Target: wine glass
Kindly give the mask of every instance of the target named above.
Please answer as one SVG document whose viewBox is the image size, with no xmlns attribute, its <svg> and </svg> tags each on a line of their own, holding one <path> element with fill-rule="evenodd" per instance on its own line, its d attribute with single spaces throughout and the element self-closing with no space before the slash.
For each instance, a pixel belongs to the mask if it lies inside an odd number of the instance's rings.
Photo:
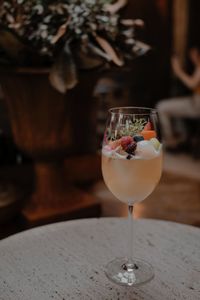
<svg viewBox="0 0 200 300">
<path fill-rule="evenodd" d="M 102 172 L 104 180 L 108 188 L 118 200 L 125 202 L 128 206 L 129 236 L 129 257 L 115 259 L 108 264 L 106 268 L 106 274 L 109 279 L 118 284 L 128 286 L 133 286 L 143 284 L 151 280 L 154 276 L 153 266 L 143 260 L 133 258 L 132 254 L 133 250 L 133 210 L 134 204 L 144 200 L 153 191 L 160 179 L 162 170 L 162 145 L 160 141 L 158 122 L 158 116 L 155 109 L 138 107 L 120 107 L 116 108 L 111 108 L 109 111 L 102 147 Z"/>
</svg>

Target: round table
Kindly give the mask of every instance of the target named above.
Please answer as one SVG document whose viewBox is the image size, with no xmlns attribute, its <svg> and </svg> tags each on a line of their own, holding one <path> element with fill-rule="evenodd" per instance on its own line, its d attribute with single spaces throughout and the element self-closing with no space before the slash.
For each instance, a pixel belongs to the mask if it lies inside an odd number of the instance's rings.
<svg viewBox="0 0 200 300">
<path fill-rule="evenodd" d="M 143 219 L 134 221 L 135 232 L 134 241 L 135 256 L 147 260 L 154 266 L 155 278 L 150 282 L 139 287 L 129 288 L 116 285 L 108 280 L 104 272 L 106 263 L 114 258 L 126 255 L 128 251 L 128 235 L 127 220 L 118 218 L 102 218 L 98 219 L 85 219 L 52 224 L 23 232 L 0 241 L 0 300 L 45 300 L 50 299 L 59 300 L 78 299 L 82 300 L 129 299 L 140 300 L 145 299 L 149 300 L 200 299 L 200 228 L 169 222 L 155 220 Z"/>
</svg>

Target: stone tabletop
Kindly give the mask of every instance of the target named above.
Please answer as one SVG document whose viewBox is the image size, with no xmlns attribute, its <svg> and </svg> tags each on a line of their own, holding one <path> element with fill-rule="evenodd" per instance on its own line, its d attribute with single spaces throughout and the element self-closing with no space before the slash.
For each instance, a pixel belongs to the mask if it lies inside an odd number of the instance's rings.
<svg viewBox="0 0 200 300">
<path fill-rule="evenodd" d="M 126 256 L 128 250 L 127 245 L 128 233 L 126 220 L 118 218 L 100 218 L 79 220 L 57 223 L 29 230 L 0 241 L 0 300 L 69 300 L 73 299 L 88 300 L 98 300 L 125 299 L 142 300 L 189 299 L 193 300 L 200 299 L 200 228 L 169 222 L 143 219 L 134 221 L 135 232 L 134 241 L 134 248 L 135 256 L 147 260 L 154 266 L 155 278 L 145 285 L 135 288 L 118 286 L 108 281 L 104 273 L 105 264 L 116 257 Z"/>
</svg>

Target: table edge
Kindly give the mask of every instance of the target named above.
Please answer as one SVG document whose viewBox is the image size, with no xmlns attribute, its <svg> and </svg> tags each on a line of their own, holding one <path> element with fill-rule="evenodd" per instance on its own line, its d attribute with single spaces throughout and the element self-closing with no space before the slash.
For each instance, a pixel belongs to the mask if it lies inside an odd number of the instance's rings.
<svg viewBox="0 0 200 300">
<path fill-rule="evenodd" d="M 64 224 L 68 226 L 80 225 L 81 223 L 98 221 L 103 222 L 106 220 L 112 222 L 110 221 L 125 220 L 127 219 L 124 217 L 100 217 L 98 218 L 86 218 L 69 220 L 47 224 L 45 225 L 39 226 L 25 230 L 7 237 L 1 240 L 0 239 L 0 244 L 1 244 L 5 241 L 16 238 L 18 236 L 26 235 L 27 234 L 31 232 L 34 232 L 53 227 L 59 227 L 64 225 Z M 200 234 L 200 228 L 196 227 L 192 225 L 184 224 L 176 222 L 166 220 L 147 218 L 140 218 L 133 220 L 136 222 L 145 222 L 149 223 L 153 222 L 155 223 L 166 224 L 178 227 L 184 228 L 184 227 L 193 231 L 199 232 Z"/>
</svg>

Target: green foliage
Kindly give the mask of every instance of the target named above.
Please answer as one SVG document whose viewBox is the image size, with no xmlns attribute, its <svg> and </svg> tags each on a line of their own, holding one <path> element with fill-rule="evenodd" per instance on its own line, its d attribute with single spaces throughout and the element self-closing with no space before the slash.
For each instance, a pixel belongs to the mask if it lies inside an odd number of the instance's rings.
<svg viewBox="0 0 200 300">
<path fill-rule="evenodd" d="M 147 122 L 145 119 L 141 118 L 139 118 L 132 122 L 128 122 L 121 130 L 120 128 L 120 135 L 123 136 L 132 136 L 136 135 L 141 132 L 144 128 L 144 127 Z"/>
<path fill-rule="evenodd" d="M 118 0 L 14 0 L 10 1 L 0 1 L 0 48 L 10 58 L 10 62 L 22 66 L 28 66 L 36 64 L 44 66 L 47 63 L 54 64 L 50 77 L 52 85 L 59 91 L 64 93 L 68 89 L 73 88 L 78 81 L 77 67 L 81 68 L 88 69 L 102 65 L 103 63 L 114 64 L 120 67 L 126 63 L 126 61 L 135 57 L 141 47 L 135 36 L 135 27 L 139 23 L 132 20 L 124 22 L 120 15 L 121 6 L 115 5 Z M 68 70 L 62 67 L 68 63 Z"/>
</svg>

